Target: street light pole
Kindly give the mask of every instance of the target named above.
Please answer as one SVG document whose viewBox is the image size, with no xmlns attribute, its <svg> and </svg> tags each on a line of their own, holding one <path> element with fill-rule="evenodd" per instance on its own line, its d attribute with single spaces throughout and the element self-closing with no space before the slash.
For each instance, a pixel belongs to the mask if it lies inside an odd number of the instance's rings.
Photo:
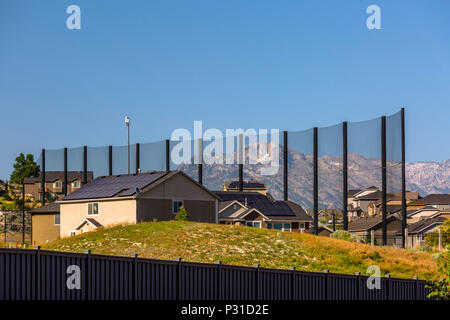
<svg viewBox="0 0 450 320">
<path fill-rule="evenodd" d="M 130 173 L 130 145 L 129 128 L 130 119 L 127 115 L 125 118 L 125 122 L 127 127 L 127 169 L 129 175 Z"/>
</svg>

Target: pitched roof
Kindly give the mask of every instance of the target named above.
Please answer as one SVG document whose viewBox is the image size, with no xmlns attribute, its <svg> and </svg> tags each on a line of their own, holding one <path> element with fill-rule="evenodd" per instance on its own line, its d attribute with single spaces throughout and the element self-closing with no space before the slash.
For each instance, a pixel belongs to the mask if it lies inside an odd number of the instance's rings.
<svg viewBox="0 0 450 320">
<path fill-rule="evenodd" d="M 349 197 L 353 196 L 363 190 L 359 189 L 351 189 L 349 190 L 348 191 L 348 195 Z"/>
<path fill-rule="evenodd" d="M 425 197 L 424 198 L 415 200 L 409 203 L 408 205 L 450 205 L 450 194 L 430 194 Z"/>
<path fill-rule="evenodd" d="M 143 173 L 126 175 L 105 176 L 99 177 L 76 191 L 63 198 L 62 201 L 94 199 L 105 198 L 116 198 L 137 196 L 142 193 L 152 189 L 165 181 L 178 174 L 182 175 L 215 198 L 219 199 L 216 195 L 184 173 L 178 170 L 168 171 L 170 172 L 164 171 Z"/>
<path fill-rule="evenodd" d="M 267 188 L 266 184 L 258 181 L 243 181 L 243 188 L 248 189 L 267 189 Z M 240 185 L 239 181 L 232 181 L 227 183 L 226 182 L 225 187 L 228 189 L 239 189 Z"/>
<path fill-rule="evenodd" d="M 375 229 L 378 225 L 382 223 L 382 216 L 380 215 L 375 215 L 373 216 L 360 218 L 350 222 L 348 226 L 348 230 L 353 232 L 358 231 L 367 231 L 373 229 Z M 385 221 L 389 222 L 393 220 L 398 218 L 396 215 L 392 214 L 388 214 Z"/>
<path fill-rule="evenodd" d="M 54 182 L 58 180 L 63 180 L 64 178 L 64 171 L 46 171 L 45 174 L 45 181 L 48 182 Z M 67 171 L 67 176 L 68 182 L 72 182 L 76 180 L 82 180 L 84 175 L 84 171 Z M 25 178 L 24 181 L 25 184 L 29 184 L 40 183 L 42 178 L 41 177 L 41 172 L 38 177 L 33 177 Z M 87 171 L 87 180 L 88 182 L 92 180 L 93 180 L 93 172 L 91 171 Z"/>
<path fill-rule="evenodd" d="M 60 204 L 56 202 L 52 202 L 31 211 L 32 214 L 47 213 L 59 213 L 60 211 Z"/>
<path fill-rule="evenodd" d="M 437 218 L 432 218 L 420 220 L 417 222 L 409 225 L 408 228 L 408 233 L 411 234 L 415 234 L 420 233 L 427 230 L 431 227 L 440 225 L 444 223 L 446 219 L 441 217 L 435 217 Z"/>
<path fill-rule="evenodd" d="M 286 219 L 295 220 L 313 221 L 311 217 L 307 215 L 303 208 L 299 205 L 291 201 L 285 201 L 273 200 L 272 198 L 256 192 L 245 192 L 223 191 L 212 191 L 225 202 L 236 200 L 243 204 L 247 203 L 247 207 L 250 208 L 256 209 L 268 218 L 273 219 L 288 220 Z"/>
</svg>

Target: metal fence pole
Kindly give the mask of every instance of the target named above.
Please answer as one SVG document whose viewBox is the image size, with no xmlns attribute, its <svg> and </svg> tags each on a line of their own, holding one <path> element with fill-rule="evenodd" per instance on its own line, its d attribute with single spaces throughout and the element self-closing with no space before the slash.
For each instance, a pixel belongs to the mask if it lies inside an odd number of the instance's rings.
<svg viewBox="0 0 450 320">
<path fill-rule="evenodd" d="M 136 148 L 135 153 L 136 151 L 135 158 L 136 156 L 135 162 L 136 160 L 136 166 L 135 170 L 136 174 L 140 173 L 140 144 L 138 143 L 137 142 L 135 146 Z"/>
<path fill-rule="evenodd" d="M 83 185 L 87 184 L 87 146 L 84 146 L 83 149 L 83 181 Z"/>
<path fill-rule="evenodd" d="M 168 139 L 166 139 L 166 171 L 169 172 L 170 170 L 170 140 Z"/>
<path fill-rule="evenodd" d="M 198 144 L 198 182 L 201 184 L 203 184 L 203 140 L 201 139 L 199 139 Z"/>
<path fill-rule="evenodd" d="M 295 267 L 291 267 L 290 270 L 292 270 L 291 281 L 291 300 L 295 300 L 296 298 L 295 291 L 296 293 L 295 282 L 296 282 L 295 279 L 296 275 L 295 271 Z"/>
<path fill-rule="evenodd" d="M 222 291 L 222 287 L 221 266 L 221 262 L 219 259 L 217 262 L 216 260 L 217 267 L 217 271 L 216 275 L 217 277 L 217 281 L 216 292 L 217 300 L 222 300 L 221 289 Z"/>
<path fill-rule="evenodd" d="M 45 195 L 46 197 L 45 188 L 46 173 L 45 168 L 45 158 L 46 150 L 44 149 L 42 149 L 42 154 L 41 158 L 42 162 L 41 173 L 41 193 L 42 197 L 41 202 L 42 202 L 42 206 L 45 206 Z"/>
<path fill-rule="evenodd" d="M 25 245 L 25 226 L 26 228 L 25 221 L 26 217 L 25 216 L 25 184 L 26 183 L 22 182 L 22 245 Z"/>
<path fill-rule="evenodd" d="M 111 145 L 110 144 L 109 149 L 108 155 L 109 165 L 108 163 L 109 171 L 109 176 L 112 176 L 113 174 L 113 149 Z"/>
<path fill-rule="evenodd" d="M 348 230 L 348 153 L 347 130 L 347 122 L 343 122 L 343 133 L 342 131 L 343 137 L 343 214 L 344 230 Z"/>
<path fill-rule="evenodd" d="M 356 300 L 361 300 L 360 293 L 360 272 L 355 272 L 356 280 L 356 287 L 355 285 L 356 292 L 355 290 L 356 294 L 355 294 L 356 296 Z"/>
<path fill-rule="evenodd" d="M 418 278 L 417 276 L 413 276 L 414 284 L 414 300 L 417 300 L 417 297 L 418 293 L 417 295 L 418 285 Z"/>
<path fill-rule="evenodd" d="M 36 250 L 36 289 L 36 300 L 40 300 L 41 296 L 41 270 L 40 272 L 41 266 L 41 255 L 40 251 L 41 247 L 39 246 L 34 247 Z"/>
<path fill-rule="evenodd" d="M 288 200 L 288 131 L 284 131 L 283 134 L 284 141 L 283 154 L 283 178 L 284 186 L 283 190 L 284 194 L 283 200 L 286 201 Z"/>
<path fill-rule="evenodd" d="M 181 300 L 182 296 L 182 261 L 181 257 L 179 257 L 175 260 L 178 262 L 177 265 L 177 282 L 176 280 L 177 287 L 177 291 L 176 298 L 179 302 Z"/>
<path fill-rule="evenodd" d="M 324 292 L 324 298 L 325 300 L 329 300 L 329 270 L 327 269 L 325 270 L 324 271 L 325 275 Z"/>
<path fill-rule="evenodd" d="M 86 266 L 85 270 L 86 274 L 85 280 L 86 278 L 86 286 L 85 293 L 87 301 L 92 299 L 91 294 L 92 278 L 91 274 L 92 270 L 92 263 L 91 250 L 85 250 L 84 252 L 86 255 Z"/>
<path fill-rule="evenodd" d="M 239 134 L 238 139 L 238 156 L 239 176 L 239 191 L 243 192 L 243 173 L 244 153 L 244 146 L 243 135 L 241 134 Z"/>
<path fill-rule="evenodd" d="M 401 149 L 402 155 L 401 172 L 402 194 L 402 228 L 404 231 L 407 227 L 407 219 L 406 196 L 406 173 L 405 169 L 406 165 L 405 148 L 405 110 L 403 107 L 401 110 Z M 402 233 L 402 247 L 405 248 L 407 239 L 405 237 Z"/>
<path fill-rule="evenodd" d="M 256 300 L 261 300 L 261 296 L 260 279 L 260 266 L 259 264 L 255 264 L 254 266 L 256 270 L 255 290 L 255 294 Z"/>
<path fill-rule="evenodd" d="M 314 126 L 314 133 L 313 142 L 314 146 L 313 165 L 313 197 L 314 217 L 314 234 L 317 235 L 318 233 L 318 128 Z"/>
<path fill-rule="evenodd" d="M 390 275 L 388 274 L 385 275 L 386 281 L 386 285 L 385 296 L 385 300 L 390 300 Z"/>
<path fill-rule="evenodd" d="M 68 163 L 67 148 L 64 148 L 64 173 L 63 188 L 63 192 L 64 196 L 66 196 L 68 192 L 67 187 L 68 189 L 68 179 L 67 175 L 68 169 Z"/>
<path fill-rule="evenodd" d="M 132 294 L 133 300 L 137 300 L 138 298 L 138 254 L 133 254 L 132 257 L 134 259 L 133 262 L 133 271 L 132 275 L 133 285 L 133 289 Z"/>
<path fill-rule="evenodd" d="M 387 245 L 387 227 L 386 223 L 387 215 L 387 200 L 386 169 L 386 117 L 382 115 L 381 120 L 381 142 L 382 164 L 382 244 L 383 246 Z"/>
</svg>

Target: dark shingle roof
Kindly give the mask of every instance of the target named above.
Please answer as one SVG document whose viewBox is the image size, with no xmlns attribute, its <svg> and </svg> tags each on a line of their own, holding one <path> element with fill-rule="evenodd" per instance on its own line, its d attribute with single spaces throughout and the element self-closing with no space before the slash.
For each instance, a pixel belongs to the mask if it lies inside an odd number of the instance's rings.
<svg viewBox="0 0 450 320">
<path fill-rule="evenodd" d="M 246 201 L 249 208 L 254 208 L 266 216 L 275 219 L 287 219 L 311 221 L 313 220 L 309 217 L 301 206 L 291 201 L 279 201 L 273 200 L 267 196 L 256 192 L 244 192 L 222 191 L 212 191 L 223 201 L 231 201 L 236 200 L 245 205 Z"/>
<path fill-rule="evenodd" d="M 382 219 L 381 215 L 376 215 L 368 217 L 360 218 L 349 223 L 348 229 L 350 232 L 371 230 L 372 229 L 376 228 L 378 225 L 382 223 Z M 392 214 L 388 214 L 385 221 L 389 222 L 394 219 L 398 219 L 396 216 Z"/>
<path fill-rule="evenodd" d="M 46 182 L 54 182 L 58 180 L 63 180 L 64 178 L 64 171 L 46 171 L 45 176 L 45 177 Z M 72 182 L 75 180 L 82 180 L 84 175 L 83 171 L 69 171 L 68 170 L 67 175 L 68 182 Z M 35 177 L 25 178 L 24 181 L 25 184 L 29 184 L 40 183 L 42 178 L 41 177 L 41 172 L 38 177 Z M 93 180 L 93 172 L 91 171 L 87 171 L 87 180 L 88 182 Z"/>
<path fill-rule="evenodd" d="M 348 190 L 348 195 L 349 197 L 353 196 L 359 192 L 363 190 L 360 189 L 352 189 Z"/>
<path fill-rule="evenodd" d="M 243 188 L 254 189 L 265 189 L 267 188 L 265 184 L 261 182 L 255 181 L 243 181 Z M 239 189 L 240 186 L 239 181 L 232 181 L 228 183 L 227 182 L 226 187 L 229 189 Z"/>
<path fill-rule="evenodd" d="M 38 208 L 31 211 L 32 214 L 39 213 L 59 213 L 60 211 L 60 204 L 56 202 L 54 202 Z"/>
<path fill-rule="evenodd" d="M 450 194 L 430 194 L 426 196 L 426 197 L 412 201 L 409 205 L 450 205 Z"/>
</svg>

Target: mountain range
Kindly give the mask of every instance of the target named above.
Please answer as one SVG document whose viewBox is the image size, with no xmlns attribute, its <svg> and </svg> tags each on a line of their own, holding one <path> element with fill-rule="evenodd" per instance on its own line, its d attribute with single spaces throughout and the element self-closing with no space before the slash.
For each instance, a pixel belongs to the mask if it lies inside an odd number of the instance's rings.
<svg viewBox="0 0 450 320">
<path fill-rule="evenodd" d="M 442 162 L 424 162 L 406 163 L 406 174 L 407 190 L 417 192 L 422 196 L 432 193 L 450 193 L 450 159 Z M 313 208 L 313 155 L 305 154 L 289 148 L 288 153 L 288 199 L 300 204 L 305 208 Z M 328 155 L 319 158 L 319 208 L 342 208 L 342 192 L 343 188 L 342 175 L 342 158 Z M 359 154 L 348 154 L 348 189 L 360 189 L 375 186 L 381 189 L 381 166 L 380 159 L 367 158 Z M 203 164 L 203 184 L 211 190 L 220 190 L 225 182 L 238 179 L 238 165 L 215 164 L 211 165 Z M 259 163 L 250 165 L 244 163 L 244 180 L 256 180 L 266 183 L 270 194 L 277 199 L 283 199 L 283 169 L 281 165 L 276 175 L 268 176 L 260 175 L 260 169 L 266 165 Z M 401 192 L 401 164 L 387 161 L 387 192 Z M 180 169 L 197 180 L 198 173 L 197 165 L 181 165 Z M 283 149 L 280 145 L 280 163 L 283 163 Z M 247 159 L 249 151 L 247 147 L 245 151 Z"/>
</svg>

